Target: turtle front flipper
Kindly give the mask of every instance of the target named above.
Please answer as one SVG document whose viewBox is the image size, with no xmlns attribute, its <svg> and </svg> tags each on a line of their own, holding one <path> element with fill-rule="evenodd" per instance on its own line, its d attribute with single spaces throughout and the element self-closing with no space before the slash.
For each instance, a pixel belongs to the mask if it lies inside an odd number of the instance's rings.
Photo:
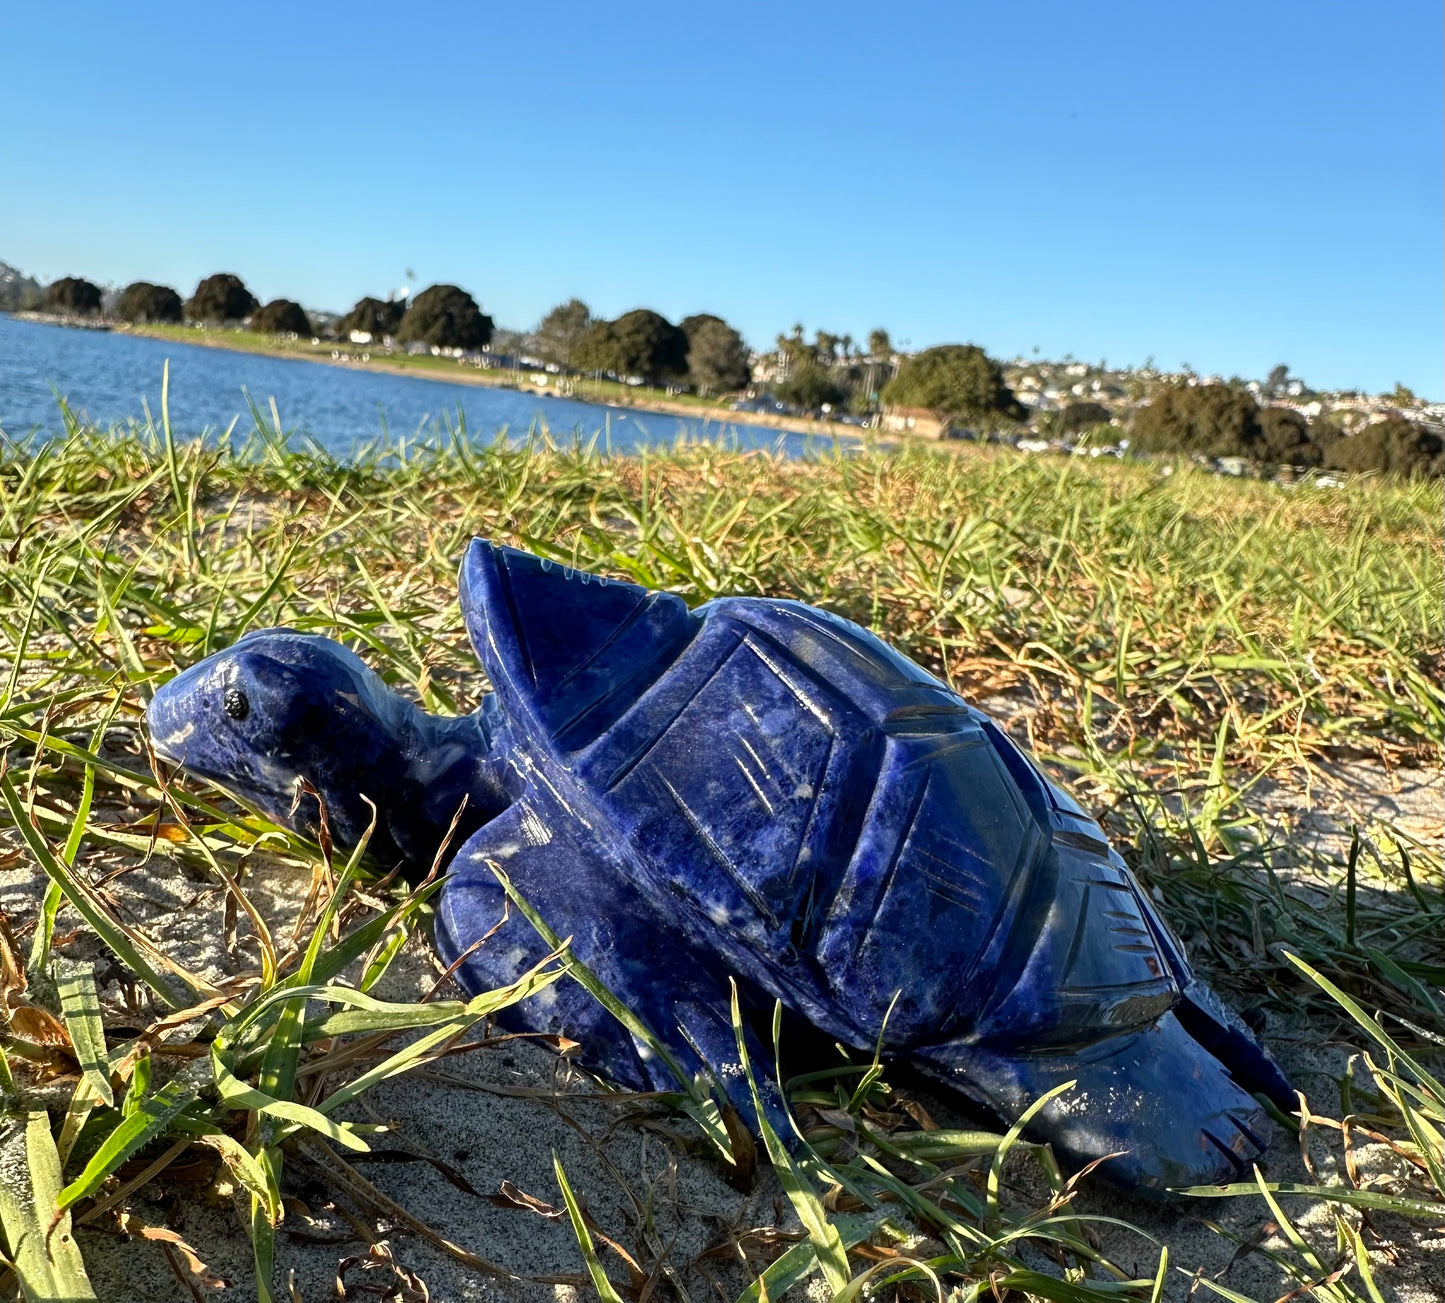
<svg viewBox="0 0 1445 1303">
<path fill-rule="evenodd" d="M 1215 1056 L 1193 1039 L 1171 1012 L 1149 1026 L 1072 1050 L 1060 1047 L 1049 1052 L 1007 1054 L 976 1045 L 937 1046 L 918 1053 L 914 1061 L 926 1075 L 950 1087 L 1002 1118 L 1012 1120 L 1046 1092 L 1072 1080 L 1076 1085 L 1047 1103 L 1024 1133 L 1033 1141 L 1050 1143 L 1066 1170 L 1076 1170 L 1108 1154 L 1100 1173 L 1115 1183 L 1157 1197 L 1181 1188 L 1247 1179 L 1252 1165 L 1266 1150 L 1271 1126 L 1260 1104 L 1239 1086 Z"/>
<path fill-rule="evenodd" d="M 571 951 L 658 1036 L 686 1075 L 714 1080 L 750 1127 L 757 1128 L 750 1092 L 738 1055 L 727 988 L 696 955 L 691 944 L 640 895 L 603 840 L 590 837 L 585 822 L 544 782 L 475 834 L 456 855 L 442 890 L 435 925 L 435 946 L 444 964 L 457 963 L 456 978 L 470 994 L 507 985 L 544 958 L 548 948 L 527 919 L 509 903 L 492 866 L 500 869 L 555 933 L 571 940 Z M 634 1090 L 677 1091 L 682 1085 L 652 1048 L 634 1037 L 581 984 L 565 978 L 500 1015 L 509 1030 L 560 1036 L 580 1043 L 579 1062 L 598 1075 Z M 766 1110 L 775 1129 L 788 1130 L 777 1090 L 764 1074 L 767 1057 L 749 1032 L 749 1050 Z"/>
<path fill-rule="evenodd" d="M 459 579 L 461 609 L 474 647 L 498 694 L 504 712 L 518 732 L 560 756 L 575 752 L 603 733 L 672 662 L 697 632 L 697 624 L 679 596 L 575 570 L 521 551 L 474 538 L 463 561 Z"/>
</svg>

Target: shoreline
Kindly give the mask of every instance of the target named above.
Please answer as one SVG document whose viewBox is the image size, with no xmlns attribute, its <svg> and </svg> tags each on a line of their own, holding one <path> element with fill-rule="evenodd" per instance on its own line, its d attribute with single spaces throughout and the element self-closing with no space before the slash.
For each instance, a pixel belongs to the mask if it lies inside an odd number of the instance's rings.
<svg viewBox="0 0 1445 1303">
<path fill-rule="evenodd" d="M 345 369 L 358 369 L 418 379 L 502 389 L 620 409 L 692 418 L 707 426 L 749 425 L 781 432 L 874 442 L 884 431 L 812 418 L 735 411 L 723 406 L 650 397 L 634 401 L 629 394 L 589 394 L 584 390 L 565 393 L 550 385 L 538 386 L 520 378 L 536 372 L 491 370 L 458 364 L 455 373 L 442 366 L 424 365 L 351 352 L 361 346 L 297 346 L 254 344 L 247 339 L 226 339 L 241 332 L 187 328 L 156 328 L 119 322 L 106 325 L 113 333 L 281 359 L 318 363 Z M 75 324 L 66 319 L 47 319 L 38 314 L 25 314 L 24 318 L 38 323 L 67 326 Z M 898 437 L 897 432 L 888 431 L 890 441 Z M 342 354 L 338 358 L 330 355 L 333 348 Z"/>
</svg>

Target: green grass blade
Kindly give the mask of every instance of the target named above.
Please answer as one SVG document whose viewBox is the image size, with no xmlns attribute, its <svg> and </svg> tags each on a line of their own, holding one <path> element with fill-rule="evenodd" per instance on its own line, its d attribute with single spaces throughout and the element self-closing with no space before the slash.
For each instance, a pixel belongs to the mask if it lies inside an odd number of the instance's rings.
<svg viewBox="0 0 1445 1303">
<path fill-rule="evenodd" d="M 560 1160 L 554 1152 L 553 1157 L 554 1170 L 575 1236 L 580 1248 L 590 1277 L 602 1303 L 624 1303 L 605 1271 L 577 1200 L 568 1182 Z"/>
<path fill-rule="evenodd" d="M 140 1102 L 135 1113 L 121 1121 L 102 1144 L 80 1175 L 59 1194 L 58 1207 L 66 1208 L 95 1192 L 109 1175 L 142 1146 L 158 1136 L 196 1099 L 195 1089 L 178 1079 L 168 1083 L 152 1096 Z"/>
<path fill-rule="evenodd" d="M 631 1009 L 580 959 L 569 953 L 567 960 L 568 971 L 632 1036 L 647 1046 L 682 1086 L 683 1094 L 680 1107 L 699 1124 L 709 1140 L 728 1163 L 735 1163 L 731 1142 L 717 1104 L 683 1067 L 672 1051 L 650 1026 Z M 514 904 L 553 951 L 562 950 L 564 943 L 497 865 L 490 864 L 492 871 Z"/>
<path fill-rule="evenodd" d="M 49 1116 L 44 1109 L 6 1112 L 0 1120 L 0 1206 L 0 1223 L 23 1298 L 29 1303 L 85 1303 L 96 1299 L 72 1230 L 70 1216 L 60 1201 L 61 1163 L 50 1131 Z"/>
<path fill-rule="evenodd" d="M 467 1003 L 460 1016 L 454 1016 L 432 1031 L 416 1039 L 354 1080 L 334 1090 L 319 1106 L 321 1112 L 328 1114 L 385 1080 L 404 1074 L 431 1052 L 495 1011 L 532 996 L 553 983 L 568 970 L 564 967 L 545 969 L 556 956 L 548 956 L 515 982 L 506 987 L 482 994 Z"/>
<path fill-rule="evenodd" d="M 1445 1219 L 1445 1204 L 1401 1197 L 1345 1186 L 1324 1186 L 1290 1183 L 1265 1183 L 1264 1188 L 1272 1195 L 1300 1196 L 1353 1206 L 1368 1210 L 1394 1214 L 1409 1219 L 1437 1223 Z M 1173 1193 L 1200 1198 L 1222 1198 L 1261 1194 L 1261 1187 L 1251 1181 L 1218 1186 L 1199 1186 L 1175 1189 Z"/>
<path fill-rule="evenodd" d="M 762 1303 L 766 1300 L 778 1299 L 819 1269 L 815 1247 L 810 1240 L 802 1240 L 791 1246 L 768 1266 L 737 1298 L 736 1303 Z M 896 1210 L 884 1209 L 861 1214 L 849 1213 L 834 1215 L 831 1220 L 845 1249 L 850 1249 L 865 1241 L 896 1214 Z"/>
<path fill-rule="evenodd" d="M 817 1262 L 831 1293 L 836 1295 L 848 1285 L 850 1277 L 847 1254 L 837 1228 L 831 1223 L 819 1197 L 808 1178 L 768 1121 L 755 1075 L 750 1062 L 735 982 L 730 982 L 732 1018 L 741 1066 L 748 1082 L 760 1132 L 770 1160 L 786 1193 L 808 1236 L 816 1254 Z"/>
<path fill-rule="evenodd" d="M 96 1099 L 107 1106 L 113 1106 L 115 1101 L 111 1086 L 99 997 L 94 978 L 94 964 L 64 960 L 56 963 L 56 982 L 63 1018 L 82 1072 L 82 1083 Z"/>
<path fill-rule="evenodd" d="M 230 1072 L 213 1049 L 212 1066 L 214 1081 L 224 1103 L 234 1109 L 250 1109 L 262 1114 L 279 1140 L 286 1131 L 297 1126 L 308 1127 L 352 1150 L 366 1152 L 369 1148 L 365 1141 L 348 1129 L 345 1124 L 338 1124 L 317 1110 L 295 1102 L 276 1098 L 259 1089 L 247 1086 Z"/>
<path fill-rule="evenodd" d="M 1285 957 L 1332 997 L 1376 1042 L 1409 1068 L 1421 1085 L 1438 1099 L 1445 1101 L 1445 1088 L 1423 1066 L 1420 1062 L 1405 1051 L 1392 1039 L 1377 1020 L 1373 1018 L 1351 997 L 1298 956 L 1286 950 Z"/>
<path fill-rule="evenodd" d="M 196 1135 L 196 1142 L 216 1150 L 232 1177 L 255 1198 L 259 1200 L 269 1221 L 274 1225 L 282 1219 L 282 1208 L 280 1192 L 269 1169 L 229 1133 L 209 1128 Z"/>
<path fill-rule="evenodd" d="M 1057 1086 L 1035 1100 L 1024 1112 L 1008 1131 L 994 1153 L 989 1169 L 986 1186 L 989 1225 L 996 1228 L 1000 1221 L 999 1197 L 1002 1167 L 1008 1153 L 1019 1140 L 1028 1124 L 1051 1100 L 1074 1087 L 1076 1082 L 1072 1080 Z"/>
<path fill-rule="evenodd" d="M 117 956 L 150 986 L 157 998 L 170 1009 L 180 1009 L 197 1001 L 182 999 L 175 994 L 173 978 L 163 975 L 164 957 L 157 954 L 160 964 L 153 963 L 84 881 L 56 856 L 44 837 L 31 821 L 8 774 L 0 763 L 0 794 L 32 855 L 85 921 Z M 194 985 L 189 995 L 194 997 L 213 993 Z"/>
</svg>

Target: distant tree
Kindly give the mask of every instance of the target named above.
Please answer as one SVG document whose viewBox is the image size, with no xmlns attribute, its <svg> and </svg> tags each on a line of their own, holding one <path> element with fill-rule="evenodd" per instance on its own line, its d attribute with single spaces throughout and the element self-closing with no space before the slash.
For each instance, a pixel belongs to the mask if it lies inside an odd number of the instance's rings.
<svg viewBox="0 0 1445 1303">
<path fill-rule="evenodd" d="M 604 319 L 595 319 L 573 347 L 572 364 L 582 371 L 620 373 L 620 350 L 614 341 L 612 323 Z"/>
<path fill-rule="evenodd" d="M 276 299 L 255 311 L 250 322 L 250 329 L 258 333 L 287 334 L 310 337 L 314 333 L 309 319 L 299 304 L 287 299 Z"/>
<path fill-rule="evenodd" d="M 453 285 L 439 284 L 432 286 L 415 296 L 401 321 L 395 336 L 405 342 L 415 341 L 447 348 L 479 349 L 489 343 L 495 330 L 492 318 L 482 313 L 473 298 L 464 291 Z"/>
<path fill-rule="evenodd" d="M 100 288 L 88 280 L 75 277 L 64 277 L 49 285 L 46 291 L 45 306 L 49 311 L 81 315 L 91 315 L 99 312 L 102 296 Z"/>
<path fill-rule="evenodd" d="M 202 280 L 193 295 L 184 305 L 184 314 L 187 319 L 200 322 L 220 322 L 245 320 L 260 306 L 239 277 L 230 273 L 216 273 Z"/>
<path fill-rule="evenodd" d="M 354 332 L 368 333 L 377 341 L 396 334 L 405 310 L 405 302 L 380 300 L 373 297 L 362 297 L 354 306 L 336 325 L 336 333 L 344 339 Z"/>
<path fill-rule="evenodd" d="M 1006 383 L 1000 366 L 976 345 L 946 345 L 930 348 L 907 359 L 881 393 L 885 404 L 924 408 L 932 412 L 945 427 L 965 423 L 991 429 L 1002 422 L 1022 420 L 1027 413 Z"/>
<path fill-rule="evenodd" d="M 1389 401 L 1398 407 L 1405 408 L 1413 406 L 1418 401 L 1415 392 L 1401 382 L 1397 382 L 1395 389 L 1389 396 Z"/>
<path fill-rule="evenodd" d="M 745 388 L 751 379 L 748 347 L 740 334 L 722 319 L 705 314 L 684 319 L 680 326 L 687 339 L 688 382 L 702 395 Z"/>
<path fill-rule="evenodd" d="M 677 324 L 683 333 L 690 338 L 702 326 L 709 323 L 726 324 L 721 317 L 708 313 L 698 313 L 684 318 Z"/>
<path fill-rule="evenodd" d="M 620 376 L 631 375 L 654 381 L 682 381 L 687 376 L 687 339 L 682 330 L 651 309 L 636 309 L 611 322 L 594 322 L 577 344 L 573 364 L 584 370 L 611 372 Z"/>
<path fill-rule="evenodd" d="M 543 361 L 562 366 L 574 366 L 573 356 L 578 344 L 593 322 L 589 305 L 574 297 L 550 310 L 541 320 L 533 337 L 533 346 Z"/>
<path fill-rule="evenodd" d="M 124 321 L 141 324 L 156 322 L 181 322 L 183 313 L 183 306 L 179 295 L 174 289 L 139 280 L 127 286 L 118 299 L 114 311 L 115 316 Z"/>
<path fill-rule="evenodd" d="M 533 348 L 534 336 L 531 332 L 512 330 L 498 326 L 494 331 L 490 343 L 490 351 L 495 355 L 501 355 L 516 358 L 528 353 Z"/>
<path fill-rule="evenodd" d="M 887 358 L 892 356 L 893 348 L 889 333 L 886 329 L 879 327 L 869 332 L 867 348 L 869 355 L 878 358 Z"/>
<path fill-rule="evenodd" d="M 1113 415 L 1109 408 L 1097 402 L 1086 401 L 1071 403 L 1057 414 L 1055 428 L 1059 434 L 1075 434 L 1099 425 L 1108 425 Z"/>
<path fill-rule="evenodd" d="M 1321 465 L 1323 455 L 1321 447 L 1312 439 L 1307 422 L 1301 414 L 1289 408 L 1268 406 L 1258 412 L 1258 423 L 1261 435 L 1255 454 L 1260 460 L 1270 464 L 1306 467 Z"/>
<path fill-rule="evenodd" d="M 1157 389 L 1149 405 L 1136 410 L 1131 431 L 1132 446 L 1145 451 L 1182 451 L 1215 457 L 1227 456 L 1258 457 L 1263 453 L 1263 432 L 1259 423 L 1259 407 L 1250 396 L 1223 385 L 1202 385 L 1174 384 Z"/>
<path fill-rule="evenodd" d="M 31 310 L 43 304 L 44 294 L 42 287 L 33 277 L 28 276 L 6 263 L 0 261 L 0 311 Z"/>
<path fill-rule="evenodd" d="M 1289 369 L 1287 365 L 1280 364 L 1272 368 L 1263 386 L 1265 393 L 1271 397 L 1278 397 L 1284 395 L 1289 379 Z"/>
<path fill-rule="evenodd" d="M 1439 476 L 1445 473 L 1445 442 L 1438 434 L 1398 417 L 1391 417 L 1371 425 L 1353 435 L 1336 434 L 1324 443 L 1324 464 L 1327 468 L 1358 472 L 1373 471 L 1403 475 L 1422 475 Z"/>
<path fill-rule="evenodd" d="M 815 410 L 826 404 L 832 406 L 843 403 L 847 392 L 818 358 L 809 357 L 790 367 L 787 376 L 775 385 L 775 392 L 783 400 L 806 410 Z"/>
</svg>

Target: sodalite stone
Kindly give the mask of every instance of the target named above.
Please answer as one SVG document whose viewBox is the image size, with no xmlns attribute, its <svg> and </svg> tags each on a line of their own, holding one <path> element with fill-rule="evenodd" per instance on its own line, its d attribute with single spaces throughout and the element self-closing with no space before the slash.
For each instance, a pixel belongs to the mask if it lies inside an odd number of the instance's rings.
<svg viewBox="0 0 1445 1303">
<path fill-rule="evenodd" d="M 498 865 L 584 961 L 666 1041 L 689 1072 L 710 1073 L 746 1117 L 753 1116 L 729 1015 L 729 976 L 755 1016 L 780 999 L 793 1020 L 868 1055 L 882 1033 L 885 1054 L 1010 1123 L 1049 1088 L 1078 1083 L 1037 1115 L 1029 1130 L 1074 1168 L 1113 1152 L 1102 1170 L 1116 1182 L 1150 1191 L 1237 1178 L 1264 1151 L 1270 1126 L 1252 1091 L 1291 1107 L 1291 1087 L 1242 1023 L 1192 973 L 1179 944 L 1097 825 L 986 717 L 928 673 L 860 627 L 795 601 L 721 598 L 690 612 L 678 597 L 572 570 L 475 539 L 461 567 L 461 611 L 495 694 L 466 719 L 434 718 L 394 695 L 350 651 L 317 636 L 276 629 L 252 634 L 166 684 L 147 711 L 156 752 L 302 829 L 316 825 L 315 800 L 292 807 L 298 776 L 322 793 L 336 840 L 353 843 L 371 818 L 364 795 L 381 811 L 373 848 L 382 860 L 427 869 L 465 796 L 459 844 L 439 899 L 435 946 L 470 992 L 509 983 L 546 951 L 516 910 L 482 947 L 468 951 L 508 913 L 492 865 Z M 506 1012 L 510 1027 L 578 1039 L 587 1065 L 627 1087 L 668 1090 L 680 1084 L 574 982 Z"/>
</svg>

